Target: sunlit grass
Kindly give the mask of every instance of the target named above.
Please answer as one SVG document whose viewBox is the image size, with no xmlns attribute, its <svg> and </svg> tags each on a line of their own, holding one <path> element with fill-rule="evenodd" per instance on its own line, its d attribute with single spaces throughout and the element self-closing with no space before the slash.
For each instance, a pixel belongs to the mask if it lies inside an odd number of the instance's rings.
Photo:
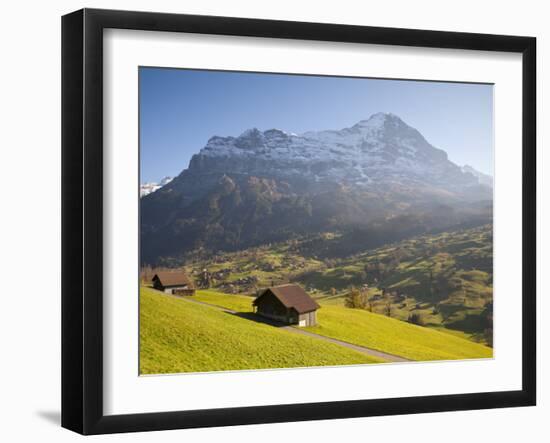
<svg viewBox="0 0 550 443">
<path fill-rule="evenodd" d="M 301 335 L 184 300 L 161 293 L 149 288 L 142 287 L 140 297 L 140 374 L 147 374 L 276 368 L 346 365 L 382 362 L 382 360 L 337 345 Z"/>
</svg>

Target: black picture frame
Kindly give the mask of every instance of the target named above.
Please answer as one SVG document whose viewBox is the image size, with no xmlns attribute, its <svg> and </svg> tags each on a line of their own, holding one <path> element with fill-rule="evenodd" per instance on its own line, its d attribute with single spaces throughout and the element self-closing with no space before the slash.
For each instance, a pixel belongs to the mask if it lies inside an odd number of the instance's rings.
<svg viewBox="0 0 550 443">
<path fill-rule="evenodd" d="M 536 405 L 536 104 L 536 38 L 527 37 L 416 30 L 207 16 L 83 9 L 64 16 L 62 20 L 62 426 L 82 434 L 96 434 L 342 418 L 525 406 Z M 522 356 L 522 390 L 493 392 L 299 404 L 277 405 L 106 416 L 103 412 L 103 304 L 102 295 L 103 237 L 102 233 L 103 119 L 103 30 L 109 28 L 324 41 L 509 52 L 522 54 L 523 75 L 522 122 L 523 183 Z"/>
</svg>

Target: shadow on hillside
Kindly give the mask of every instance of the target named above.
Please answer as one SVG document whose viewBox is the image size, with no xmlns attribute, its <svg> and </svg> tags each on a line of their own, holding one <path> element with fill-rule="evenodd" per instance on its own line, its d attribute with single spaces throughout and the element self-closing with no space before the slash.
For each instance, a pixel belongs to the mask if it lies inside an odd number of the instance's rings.
<svg viewBox="0 0 550 443">
<path fill-rule="evenodd" d="M 248 320 L 269 325 L 275 327 L 280 327 L 289 326 L 288 324 L 270 319 L 251 312 L 227 312 L 225 313 L 232 315 Z"/>
<path fill-rule="evenodd" d="M 483 315 L 479 314 L 467 314 L 464 318 L 454 321 L 445 323 L 447 328 L 457 330 L 472 334 L 475 333 L 481 334 L 485 329 L 491 326 Z"/>
</svg>

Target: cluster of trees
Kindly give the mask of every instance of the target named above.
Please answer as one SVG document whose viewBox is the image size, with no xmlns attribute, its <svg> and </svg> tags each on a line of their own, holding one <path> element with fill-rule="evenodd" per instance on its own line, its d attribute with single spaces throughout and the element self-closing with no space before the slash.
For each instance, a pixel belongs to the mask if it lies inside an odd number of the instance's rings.
<svg viewBox="0 0 550 443">
<path fill-rule="evenodd" d="M 198 281 L 199 287 L 206 289 L 209 289 L 213 284 L 213 279 L 212 275 L 207 269 L 203 269 L 201 273 L 200 273 L 198 277 Z"/>
<path fill-rule="evenodd" d="M 366 284 L 359 288 L 351 287 L 345 298 L 345 306 L 350 308 L 359 309 L 365 309 L 373 313 L 375 298 L 379 299 L 380 295 L 369 297 L 369 289 Z M 393 312 L 391 293 L 384 291 L 383 300 L 383 310 L 385 315 L 391 318 Z"/>
<path fill-rule="evenodd" d="M 345 297 L 345 306 L 350 308 L 361 309 L 366 309 L 370 305 L 372 309 L 372 306 L 368 294 L 368 288 L 365 284 L 364 288 L 358 289 L 352 286 L 349 291 Z"/>
<path fill-rule="evenodd" d="M 408 317 L 408 322 L 414 324 L 421 326 L 424 326 L 425 324 L 425 320 L 423 316 L 419 313 L 413 312 L 415 313 L 411 313 Z"/>
</svg>

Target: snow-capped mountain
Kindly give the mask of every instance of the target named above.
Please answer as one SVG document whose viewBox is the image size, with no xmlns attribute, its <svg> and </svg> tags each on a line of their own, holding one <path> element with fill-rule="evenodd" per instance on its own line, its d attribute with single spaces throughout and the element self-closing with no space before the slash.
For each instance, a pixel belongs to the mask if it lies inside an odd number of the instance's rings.
<svg viewBox="0 0 550 443">
<path fill-rule="evenodd" d="M 421 184 L 440 187 L 455 192 L 460 189 L 480 184 L 479 175 L 472 176 L 472 171 L 462 169 L 448 159 L 446 152 L 430 145 L 420 133 L 393 114 L 378 113 L 348 128 L 304 133 L 299 135 L 274 129 L 262 132 L 255 128 L 246 131 L 238 137 L 212 137 L 204 148 L 192 158 L 189 169 L 200 171 L 219 171 L 250 175 L 308 179 L 314 182 L 335 182 L 362 187 L 374 187 L 394 182 L 404 185 L 416 185 Z"/>
<path fill-rule="evenodd" d="M 163 258 L 182 256 L 193 251 L 234 250 L 329 231 L 338 231 L 348 242 L 344 248 L 346 254 L 356 247 L 391 241 L 427 231 L 490 223 L 492 219 L 492 191 L 487 179 L 471 168 L 463 168 L 450 161 L 445 151 L 432 146 L 420 133 L 393 114 L 378 113 L 347 128 L 294 134 L 277 129 L 266 130 L 250 129 L 237 137 L 214 136 L 192 158 L 188 167 L 169 183 L 141 199 L 141 223 L 142 259 L 146 263 L 156 263 Z"/>
<path fill-rule="evenodd" d="M 140 185 L 140 197 L 143 197 L 152 193 L 169 183 L 173 180 L 173 177 L 165 177 L 158 183 L 154 182 L 150 182 L 146 183 Z"/>
</svg>

